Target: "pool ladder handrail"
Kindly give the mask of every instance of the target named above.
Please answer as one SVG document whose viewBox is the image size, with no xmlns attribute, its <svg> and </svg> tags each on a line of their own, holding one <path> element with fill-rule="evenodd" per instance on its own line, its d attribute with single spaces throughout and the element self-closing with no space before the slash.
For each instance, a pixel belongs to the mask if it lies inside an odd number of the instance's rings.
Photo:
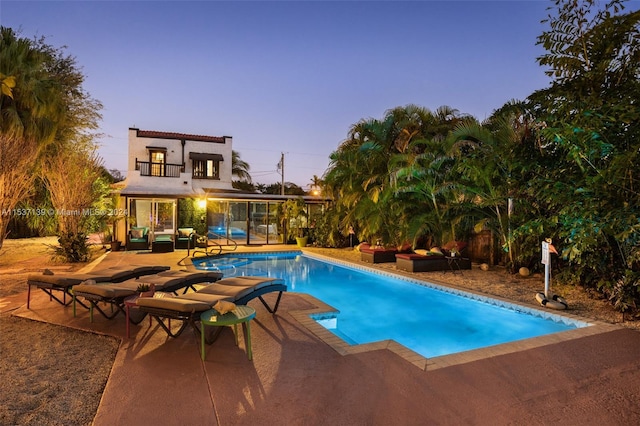
<svg viewBox="0 0 640 426">
<path fill-rule="evenodd" d="M 191 255 L 192 258 L 201 257 L 209 257 L 221 255 L 224 250 L 229 252 L 237 250 L 237 242 L 233 239 L 211 232 L 207 232 L 206 247 L 202 250 L 194 249 Z M 210 234 L 216 236 L 218 240 L 226 239 L 228 244 L 221 244 L 213 239 L 210 238 Z"/>
<path fill-rule="evenodd" d="M 220 248 L 219 249 L 217 254 L 219 254 L 223 251 L 235 251 L 237 248 L 237 242 L 231 238 L 226 236 L 209 231 L 207 234 L 207 246 L 210 242 L 216 245 Z M 215 240 L 226 240 L 227 244 L 222 244 L 216 241 L 212 241 Z M 212 251 L 214 250 L 209 250 Z"/>
</svg>

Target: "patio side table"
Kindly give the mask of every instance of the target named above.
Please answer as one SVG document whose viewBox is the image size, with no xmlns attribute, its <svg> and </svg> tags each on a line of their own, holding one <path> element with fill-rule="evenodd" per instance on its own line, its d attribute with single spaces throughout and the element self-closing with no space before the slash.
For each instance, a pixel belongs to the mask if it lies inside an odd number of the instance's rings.
<svg viewBox="0 0 640 426">
<path fill-rule="evenodd" d="M 237 305 L 234 310 L 221 315 L 214 309 L 207 310 L 200 315 L 201 325 L 201 357 L 204 362 L 205 358 L 205 326 L 234 326 L 235 344 L 238 345 L 238 335 L 237 324 L 245 324 L 246 329 L 245 336 L 246 347 L 248 359 L 252 360 L 251 334 L 250 329 L 250 322 L 256 315 L 255 309 L 244 305 Z"/>
<path fill-rule="evenodd" d="M 455 274 L 459 272 L 461 275 L 463 274 L 462 269 L 459 262 L 463 259 L 458 256 L 445 256 L 449 269 L 453 274 Z M 448 271 L 446 268 L 444 271 L 443 269 L 443 274 L 447 272 Z"/>
</svg>

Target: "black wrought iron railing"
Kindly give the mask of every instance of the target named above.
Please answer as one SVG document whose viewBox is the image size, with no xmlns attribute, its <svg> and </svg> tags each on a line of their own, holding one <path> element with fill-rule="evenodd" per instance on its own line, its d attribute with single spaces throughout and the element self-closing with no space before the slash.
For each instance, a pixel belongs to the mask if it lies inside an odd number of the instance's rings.
<svg viewBox="0 0 640 426">
<path fill-rule="evenodd" d="M 184 170 L 183 165 L 179 164 L 160 163 L 150 162 L 145 162 L 136 160 L 136 170 L 139 170 L 141 176 L 171 177 L 180 177 L 180 173 Z"/>
</svg>

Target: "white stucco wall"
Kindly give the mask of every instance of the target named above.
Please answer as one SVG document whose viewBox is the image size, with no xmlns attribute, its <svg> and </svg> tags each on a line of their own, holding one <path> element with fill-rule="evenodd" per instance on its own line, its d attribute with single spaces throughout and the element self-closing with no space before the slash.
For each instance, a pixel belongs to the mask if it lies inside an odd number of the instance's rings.
<svg viewBox="0 0 640 426">
<path fill-rule="evenodd" d="M 183 134 L 170 134 L 174 136 L 184 136 L 185 143 L 184 154 L 181 139 L 169 139 L 153 137 L 140 137 L 138 129 L 130 128 L 129 132 L 128 165 L 125 193 L 168 195 L 201 195 L 205 188 L 209 189 L 232 190 L 232 137 L 224 137 L 224 143 L 207 141 L 190 140 L 189 135 L 197 139 L 198 136 Z M 182 164 L 184 159 L 185 170 L 177 177 L 141 176 L 140 171 L 135 169 L 136 160 L 146 162 L 150 160 L 149 147 L 166 149 L 165 162 L 169 164 Z M 220 163 L 220 179 L 192 179 L 192 161 L 189 157 L 190 152 L 197 153 L 222 155 L 223 159 Z"/>
</svg>

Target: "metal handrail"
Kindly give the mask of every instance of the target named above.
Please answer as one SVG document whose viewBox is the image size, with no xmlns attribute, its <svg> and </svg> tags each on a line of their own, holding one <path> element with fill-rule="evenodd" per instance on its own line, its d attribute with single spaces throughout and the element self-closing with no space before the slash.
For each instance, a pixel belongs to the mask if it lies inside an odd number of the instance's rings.
<svg viewBox="0 0 640 426">
<path fill-rule="evenodd" d="M 140 176 L 168 177 L 180 177 L 180 173 L 184 171 L 184 166 L 181 164 L 175 164 L 158 162 L 138 161 L 136 158 L 136 165 L 135 169 L 140 171 Z"/>
<path fill-rule="evenodd" d="M 221 247 L 221 251 L 235 251 L 237 248 L 237 242 L 227 236 L 225 236 L 209 231 L 207 234 L 207 242 L 209 242 L 212 238 L 209 236 L 211 235 L 215 237 L 215 239 L 222 240 L 226 240 L 228 244 L 221 244 L 217 242 L 213 242 Z M 228 246 L 233 247 L 231 248 L 224 248 Z"/>
</svg>

